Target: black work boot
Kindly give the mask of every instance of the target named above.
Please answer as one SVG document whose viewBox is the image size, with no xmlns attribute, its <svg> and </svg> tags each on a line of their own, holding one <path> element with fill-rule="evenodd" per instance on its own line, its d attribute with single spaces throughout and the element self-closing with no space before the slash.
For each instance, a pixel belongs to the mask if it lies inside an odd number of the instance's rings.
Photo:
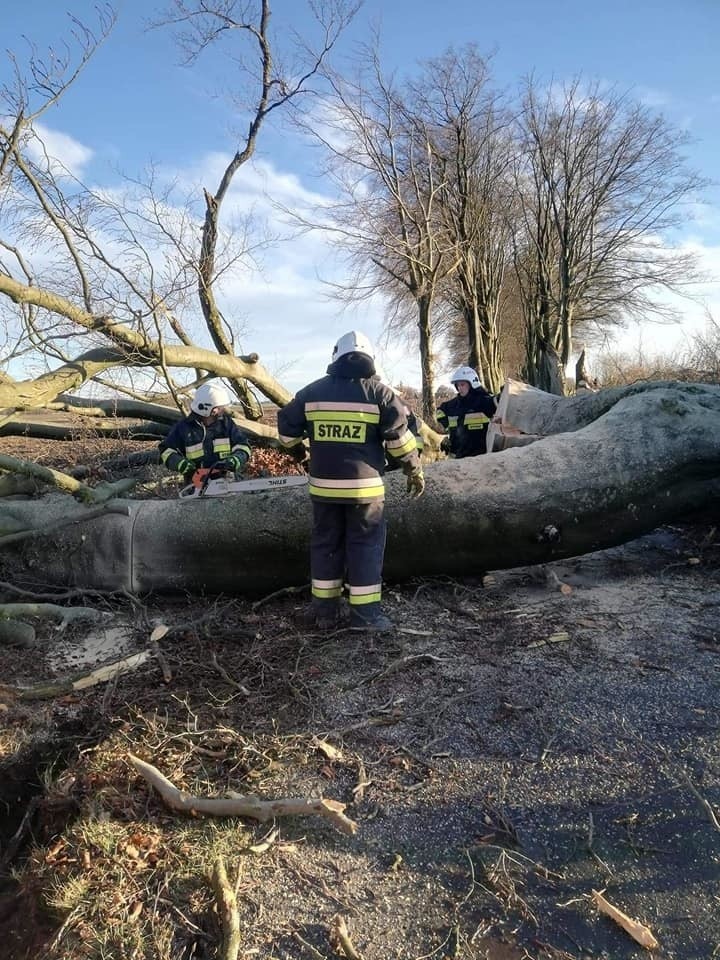
<svg viewBox="0 0 720 960">
<path fill-rule="evenodd" d="M 313 598 L 309 606 L 302 610 L 297 618 L 298 625 L 309 630 L 317 630 L 323 632 L 329 632 L 339 628 L 342 615 L 341 603 L 339 599 L 323 599 Z"/>
<path fill-rule="evenodd" d="M 379 602 L 378 604 L 369 604 L 363 607 L 355 606 L 351 606 L 350 613 L 350 629 L 357 631 L 364 631 L 380 633 L 386 633 L 394 631 L 396 629 L 391 620 L 382 613 Z"/>
</svg>

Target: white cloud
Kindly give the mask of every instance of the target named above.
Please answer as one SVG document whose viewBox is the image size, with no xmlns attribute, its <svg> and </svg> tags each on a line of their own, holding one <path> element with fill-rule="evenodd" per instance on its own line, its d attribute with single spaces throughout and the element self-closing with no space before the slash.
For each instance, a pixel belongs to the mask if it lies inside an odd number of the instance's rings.
<svg viewBox="0 0 720 960">
<path fill-rule="evenodd" d="M 33 160 L 39 164 L 47 162 L 52 173 L 56 176 L 61 177 L 67 174 L 80 178 L 83 174 L 86 167 L 94 156 L 93 150 L 62 131 L 54 130 L 40 123 L 35 123 L 34 128 L 36 136 L 29 143 L 28 150 Z"/>
<path fill-rule="evenodd" d="M 708 315 L 720 323 L 720 245 L 707 244 L 696 238 L 684 243 L 681 248 L 697 256 L 700 270 L 708 279 L 693 288 L 693 299 L 669 294 L 664 295 L 662 299 L 677 312 L 680 318 L 677 322 L 653 322 L 633 323 L 613 338 L 612 349 L 623 353 L 660 355 L 681 353 L 691 346 L 693 336 L 704 332 L 708 324 Z M 713 223 L 720 214 L 716 209 L 712 217 L 712 208 L 708 208 L 708 216 Z"/>
</svg>

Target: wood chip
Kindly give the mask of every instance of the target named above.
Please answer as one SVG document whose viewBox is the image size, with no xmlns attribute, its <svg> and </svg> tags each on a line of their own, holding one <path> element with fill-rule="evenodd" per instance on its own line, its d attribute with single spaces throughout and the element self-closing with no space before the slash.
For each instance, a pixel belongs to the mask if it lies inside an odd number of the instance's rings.
<svg viewBox="0 0 720 960">
<path fill-rule="evenodd" d="M 660 945 L 649 928 L 641 923 L 633 919 L 612 904 L 598 891 L 592 890 L 592 897 L 598 909 L 611 918 L 620 926 L 641 946 L 649 950 L 657 949 Z"/>
<path fill-rule="evenodd" d="M 570 635 L 566 632 L 559 632 L 541 640 L 534 641 L 527 645 L 526 649 L 534 648 L 546 645 L 556 644 L 570 641 Z"/>
<path fill-rule="evenodd" d="M 337 761 L 342 760 L 342 754 L 341 750 L 325 740 L 317 737 L 313 737 L 311 743 L 329 761 Z"/>
</svg>

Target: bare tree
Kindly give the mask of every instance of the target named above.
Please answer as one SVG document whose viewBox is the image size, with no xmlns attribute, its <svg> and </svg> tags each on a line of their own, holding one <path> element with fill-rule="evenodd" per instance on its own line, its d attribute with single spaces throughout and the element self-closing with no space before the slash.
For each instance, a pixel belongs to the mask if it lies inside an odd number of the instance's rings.
<svg viewBox="0 0 720 960">
<path fill-rule="evenodd" d="M 438 155 L 432 117 L 427 115 L 425 98 L 416 84 L 401 85 L 383 75 L 376 48 L 365 52 L 365 68 L 354 82 L 332 76 L 333 97 L 327 103 L 322 125 L 313 128 L 314 135 L 322 142 L 327 156 L 326 170 L 340 198 L 322 210 L 322 224 L 339 238 L 357 271 L 346 293 L 361 297 L 381 291 L 393 305 L 413 303 L 420 358 L 423 412 L 426 417 L 434 417 L 434 324 L 433 307 L 441 282 L 456 266 L 454 249 L 441 225 L 440 199 L 445 185 L 445 166 Z M 404 318 L 409 314 L 401 309 L 394 315 Z"/>
<path fill-rule="evenodd" d="M 466 347 L 462 359 L 478 370 L 485 385 L 493 392 L 499 391 L 503 379 L 500 343 L 500 311 L 505 273 L 511 254 L 511 214 L 513 203 L 510 191 L 509 174 L 513 153 L 507 111 L 490 85 L 489 64 L 471 45 L 458 52 L 452 51 L 426 65 L 420 84 L 425 91 L 425 110 L 436 132 L 436 150 L 444 168 L 444 185 L 441 197 L 442 223 L 454 248 L 455 267 L 444 285 L 444 294 L 461 316 L 465 330 Z"/>
<path fill-rule="evenodd" d="M 242 262 L 250 249 L 244 238 L 220 230 L 220 210 L 237 170 L 252 157 L 261 127 L 270 113 L 305 91 L 356 8 L 342 0 L 309 4 L 320 38 L 317 48 L 286 27 L 294 57 L 283 67 L 276 59 L 277 42 L 271 34 L 269 0 L 263 0 L 252 18 L 250 4 L 221 0 L 215 4 L 176 2 L 162 23 L 179 29 L 190 63 L 218 41 L 236 37 L 240 44 L 241 82 L 248 119 L 247 133 L 227 167 L 215 194 L 205 191 L 205 211 L 201 226 L 193 212 L 192 197 L 184 207 L 176 204 L 173 189 L 151 179 L 129 182 L 122 199 L 90 189 L 46 152 L 37 119 L 61 98 L 112 27 L 112 14 L 102 10 L 95 32 L 74 21 L 74 43 L 63 60 L 53 56 L 44 62 L 33 50 L 25 66 L 16 59 L 14 85 L 1 91 L 0 128 L 0 300 L 10 321 L 11 303 L 20 309 L 21 335 L 37 351 L 39 374 L 16 384 L 7 377 L 0 385 L 0 407 L 12 410 L 45 404 L 114 368 L 144 370 L 164 379 L 174 397 L 178 393 L 170 372 L 179 369 L 225 377 L 233 383 L 248 413 L 257 416 L 257 404 L 243 384 L 247 379 L 274 402 L 285 403 L 291 395 L 259 364 L 257 354 L 235 356 L 233 331 L 224 324 L 214 290 L 219 277 Z M 214 348 L 208 350 L 189 334 L 194 312 L 188 295 L 196 289 L 206 332 Z M 242 59 L 242 41 L 248 40 L 258 53 Z"/>
<path fill-rule="evenodd" d="M 693 256 L 671 246 L 667 232 L 682 219 L 684 205 L 694 198 L 703 182 L 682 161 L 683 134 L 627 95 L 595 85 L 586 90 L 578 80 L 567 86 L 540 91 L 534 80 L 528 80 L 517 122 L 518 151 L 515 178 L 522 214 L 522 229 L 516 240 L 516 267 L 524 296 L 527 326 L 527 377 L 534 383 L 539 379 L 543 360 L 551 359 L 559 384 L 571 353 L 575 327 L 579 324 L 607 325 L 627 316 L 646 316 L 666 310 L 657 293 L 684 290 L 695 275 Z M 539 382 L 546 390 L 554 385 Z"/>
</svg>

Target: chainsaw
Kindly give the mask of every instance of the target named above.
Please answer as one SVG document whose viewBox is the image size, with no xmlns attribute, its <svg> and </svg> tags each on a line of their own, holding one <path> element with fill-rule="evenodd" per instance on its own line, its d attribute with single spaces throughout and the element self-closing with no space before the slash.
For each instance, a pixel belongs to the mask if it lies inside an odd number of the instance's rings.
<svg viewBox="0 0 720 960">
<path fill-rule="evenodd" d="M 179 499 L 187 500 L 203 497 L 212 497 L 261 492 L 281 488 L 304 486 L 308 484 L 308 475 L 271 476 L 242 480 L 229 479 L 227 474 L 219 474 L 211 468 L 204 468 L 196 471 L 192 483 L 180 490 Z"/>
</svg>

